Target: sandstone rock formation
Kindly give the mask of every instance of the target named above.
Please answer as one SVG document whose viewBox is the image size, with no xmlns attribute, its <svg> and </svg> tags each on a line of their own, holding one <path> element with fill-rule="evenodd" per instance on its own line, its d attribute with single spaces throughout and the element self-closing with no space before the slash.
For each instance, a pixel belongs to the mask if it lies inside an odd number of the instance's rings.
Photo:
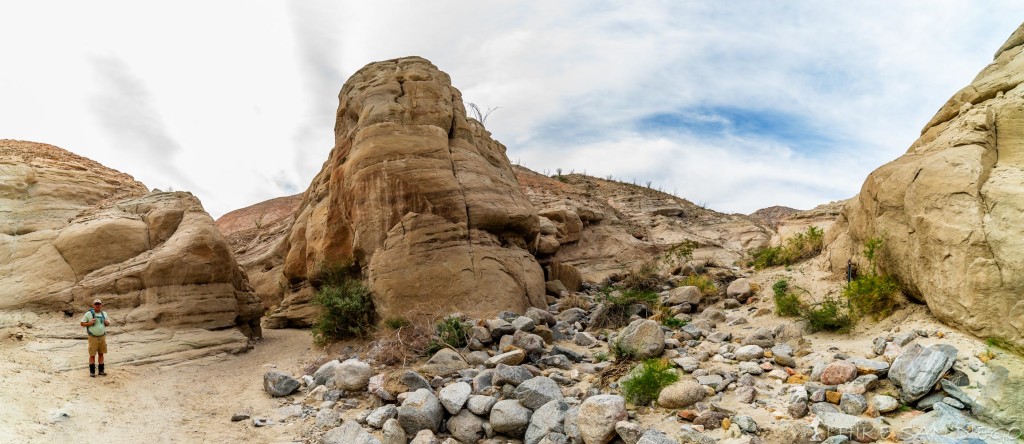
<svg viewBox="0 0 1024 444">
<path fill-rule="evenodd" d="M 189 193 L 150 193 L 145 186 L 128 176 L 51 145 L 0 139 L 0 310 L 15 310 L 84 312 L 95 298 L 102 298 L 108 310 L 122 313 L 117 320 L 133 330 L 167 327 L 221 330 L 237 326 L 247 336 L 259 336 L 262 308 L 234 259 L 231 250 L 198 200 Z"/>
<path fill-rule="evenodd" d="M 597 282 L 637 264 L 684 241 L 692 241 L 698 244 L 693 257 L 715 260 L 719 264 L 729 265 L 743 257 L 747 250 L 768 245 L 773 231 L 742 214 L 727 215 L 704 208 L 688 201 L 650 188 L 578 174 L 568 174 L 554 179 L 521 167 L 514 170 L 524 191 L 539 210 L 541 231 L 535 252 L 541 263 L 555 262 L 576 267 L 582 274 L 583 280 Z"/>
<path fill-rule="evenodd" d="M 282 242 L 283 264 L 266 264 L 279 269 L 288 293 L 271 319 L 272 326 L 307 326 L 317 311 L 308 305 L 318 273 L 325 268 L 352 262 L 363 269 L 375 298 L 376 309 L 381 318 L 446 313 L 457 309 L 472 314 L 544 305 L 544 284 L 542 268 L 527 250 L 535 243 L 541 228 L 536 210 L 520 189 L 503 147 L 475 120 L 467 119 L 460 92 L 451 85 L 450 77 L 423 58 L 411 57 L 369 64 L 354 74 L 341 90 L 335 130 L 335 145 L 323 167 L 304 194 L 287 238 Z"/>
<path fill-rule="evenodd" d="M 994 61 L 980 72 L 971 84 L 955 94 L 926 125 L 921 136 L 904 155 L 869 174 L 857 198 L 846 205 L 836 226 L 825 238 L 832 245 L 826 250 L 832 271 L 841 271 L 848 257 L 860 250 L 863 240 L 881 235 L 886 241 L 879 263 L 881 270 L 896 276 L 911 296 L 926 303 L 936 317 L 981 336 L 1001 338 L 1024 350 L 1024 169 L 1024 45 L 1024 25 L 997 53 Z"/>
<path fill-rule="evenodd" d="M 278 306 L 282 301 L 288 286 L 280 270 L 287 252 L 284 240 L 290 232 L 296 211 L 302 201 L 302 195 L 298 194 L 269 200 L 227 213 L 216 221 L 217 226 L 225 237 L 232 249 L 238 262 L 246 272 L 251 286 L 266 308 Z"/>
<path fill-rule="evenodd" d="M 838 218 L 844 206 L 848 200 L 842 200 L 819 205 L 812 209 L 804 211 L 798 211 L 776 220 L 774 226 L 775 231 L 770 243 L 777 246 L 782 244 L 790 238 L 799 233 L 806 232 L 809 227 L 816 227 L 824 231 L 830 230 Z"/>
</svg>

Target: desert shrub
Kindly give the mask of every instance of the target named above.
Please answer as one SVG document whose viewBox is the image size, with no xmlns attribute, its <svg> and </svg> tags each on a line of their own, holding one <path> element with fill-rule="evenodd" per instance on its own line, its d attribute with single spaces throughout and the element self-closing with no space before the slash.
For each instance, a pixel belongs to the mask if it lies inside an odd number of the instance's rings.
<svg viewBox="0 0 1024 444">
<path fill-rule="evenodd" d="M 713 279 L 706 275 L 690 275 L 692 276 L 687 276 L 680 282 L 679 286 L 694 286 L 698 288 L 703 295 L 708 296 L 715 295 L 718 291 L 718 287 Z"/>
<path fill-rule="evenodd" d="M 694 250 L 700 245 L 696 242 L 688 240 L 674 245 L 660 256 L 660 260 L 669 265 L 673 265 L 687 262 L 692 259 Z"/>
<path fill-rule="evenodd" d="M 823 247 L 823 230 L 814 226 L 809 226 L 806 231 L 798 233 L 787 240 L 786 245 L 762 248 L 751 252 L 751 265 L 757 269 L 761 269 L 776 266 L 790 265 L 818 255 Z"/>
<path fill-rule="evenodd" d="M 674 317 L 668 317 L 662 320 L 662 324 L 667 327 L 674 329 L 678 329 L 683 327 L 687 325 L 687 321 Z"/>
<path fill-rule="evenodd" d="M 638 290 L 627 288 L 613 291 L 611 287 L 606 287 L 598 299 L 604 304 L 604 308 L 594 319 L 593 326 L 616 328 L 623 326 L 629 318 L 633 306 L 639 304 L 652 311 L 659 306 L 659 294 L 649 290 Z"/>
<path fill-rule="evenodd" d="M 462 348 L 468 345 L 468 336 L 471 326 L 463 322 L 459 317 L 454 316 L 450 316 L 443 319 L 436 324 L 435 329 L 436 338 L 433 340 L 428 348 L 428 354 L 432 354 L 439 350 L 448 346 L 455 348 Z"/>
<path fill-rule="evenodd" d="M 369 333 L 372 327 L 374 318 L 374 310 L 371 295 L 359 277 L 358 269 L 351 266 L 334 266 L 320 271 L 313 282 L 318 288 L 311 302 L 322 308 L 321 314 L 311 327 L 315 342 L 321 345 L 331 341 L 354 337 L 362 337 Z"/>
<path fill-rule="evenodd" d="M 665 281 L 658 273 L 658 262 L 654 260 L 642 262 L 639 266 L 630 269 L 625 273 L 619 284 L 624 288 L 639 291 L 658 291 Z"/>
<path fill-rule="evenodd" d="M 562 311 L 572 308 L 578 308 L 586 310 L 590 309 L 591 303 L 584 296 L 578 293 L 573 293 L 559 299 L 559 309 Z"/>
<path fill-rule="evenodd" d="M 395 330 L 405 327 L 410 326 L 411 322 L 407 319 L 401 317 L 391 318 L 384 321 L 384 325 L 390 329 Z"/>
<path fill-rule="evenodd" d="M 375 332 L 375 341 L 370 345 L 369 357 L 382 365 L 407 365 L 426 354 L 431 344 L 432 333 L 429 325 L 410 323 L 394 329 L 386 330 L 382 329 Z"/>
<path fill-rule="evenodd" d="M 604 362 L 608 360 L 609 356 L 607 352 L 596 352 L 592 357 L 593 361 L 596 363 Z"/>
<path fill-rule="evenodd" d="M 871 315 L 877 320 L 887 317 L 897 306 L 896 294 L 900 292 L 900 284 L 890 276 L 884 276 L 873 274 L 859 276 L 847 284 L 842 294 L 848 298 L 856 316 L 860 317 Z"/>
<path fill-rule="evenodd" d="M 774 266 L 784 265 L 784 262 L 781 258 L 783 254 L 783 249 L 780 245 L 779 247 L 766 247 L 755 250 L 751 253 L 752 257 L 752 266 L 757 269 L 762 269 Z"/>
<path fill-rule="evenodd" d="M 774 298 L 776 310 L 776 314 L 788 317 L 799 316 L 801 311 L 801 305 L 798 296 L 790 292 L 788 282 L 784 279 L 775 282 L 773 286 Z"/>
<path fill-rule="evenodd" d="M 609 344 L 609 350 L 613 358 L 617 361 L 631 361 L 636 360 L 637 350 L 625 344 L 621 339 L 617 339 Z"/>
<path fill-rule="evenodd" d="M 877 258 L 883 252 L 884 240 L 881 236 L 865 239 L 863 252 L 871 267 L 867 273 L 858 276 L 846 284 L 842 294 L 847 298 L 854 316 L 859 317 L 870 315 L 877 320 L 887 317 L 898 305 L 897 295 L 902 289 L 894 277 L 877 274 Z"/>
<path fill-rule="evenodd" d="M 837 298 L 831 296 L 827 296 L 819 303 L 801 308 L 800 317 L 807 321 L 807 327 L 812 333 L 820 331 L 841 332 L 847 332 L 853 327 L 855 320 L 850 314 L 846 306 Z"/>
<path fill-rule="evenodd" d="M 678 380 L 678 375 L 666 359 L 648 359 L 641 364 L 621 383 L 623 397 L 635 405 L 646 405 L 657 399 L 662 390 Z"/>
</svg>

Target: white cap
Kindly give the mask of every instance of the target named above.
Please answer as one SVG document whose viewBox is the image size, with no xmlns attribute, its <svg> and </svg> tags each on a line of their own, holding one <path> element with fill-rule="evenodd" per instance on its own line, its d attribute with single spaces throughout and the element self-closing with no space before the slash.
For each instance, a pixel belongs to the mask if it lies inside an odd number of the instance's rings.
<svg viewBox="0 0 1024 444">
<path fill-rule="evenodd" d="M 94 305 L 97 304 L 102 304 L 102 301 L 99 299 L 95 299 L 93 303 Z"/>
</svg>

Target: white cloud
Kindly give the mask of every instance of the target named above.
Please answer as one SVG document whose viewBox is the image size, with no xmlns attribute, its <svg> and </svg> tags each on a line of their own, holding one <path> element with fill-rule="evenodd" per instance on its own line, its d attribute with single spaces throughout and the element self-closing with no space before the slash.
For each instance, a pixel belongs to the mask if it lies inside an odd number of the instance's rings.
<svg viewBox="0 0 1024 444">
<path fill-rule="evenodd" d="M 786 3 L 744 2 L 476 2 L 437 1 L 335 2 L 322 0 L 287 3 L 239 0 L 164 4 L 137 2 L 19 2 L 0 5 L 5 24 L 0 30 L 0 136 L 54 143 L 133 175 L 151 187 L 193 188 L 214 216 L 248 204 L 305 189 L 332 146 L 337 94 L 347 76 L 368 62 L 409 55 L 423 55 L 450 74 L 467 101 L 499 108 L 488 121 L 489 130 L 509 147 L 508 155 L 537 170 L 561 168 L 647 181 L 722 211 L 748 211 L 777 203 L 801 208 L 855 194 L 868 171 L 901 154 L 940 105 L 979 71 L 1024 15 L 1024 4 L 1004 0 L 983 3 L 870 1 L 845 4 L 808 1 Z M 727 123 L 715 132 L 638 128 L 637 120 L 665 112 Z M 772 116 L 762 135 L 729 121 L 722 108 L 742 117 Z M 804 128 L 820 140 L 809 144 L 795 129 Z M 770 134 L 781 120 L 786 134 Z M 101 70 L 95 60 L 115 61 Z"/>
</svg>

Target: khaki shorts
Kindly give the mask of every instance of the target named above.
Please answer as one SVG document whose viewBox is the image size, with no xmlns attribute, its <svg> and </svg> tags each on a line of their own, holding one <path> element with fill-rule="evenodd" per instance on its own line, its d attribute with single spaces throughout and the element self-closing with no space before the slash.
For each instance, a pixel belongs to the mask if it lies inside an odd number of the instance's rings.
<svg viewBox="0 0 1024 444">
<path fill-rule="evenodd" d="M 88 346 L 89 356 L 94 356 L 97 352 L 101 354 L 107 354 L 107 347 L 104 334 L 104 336 L 88 336 Z"/>
</svg>

